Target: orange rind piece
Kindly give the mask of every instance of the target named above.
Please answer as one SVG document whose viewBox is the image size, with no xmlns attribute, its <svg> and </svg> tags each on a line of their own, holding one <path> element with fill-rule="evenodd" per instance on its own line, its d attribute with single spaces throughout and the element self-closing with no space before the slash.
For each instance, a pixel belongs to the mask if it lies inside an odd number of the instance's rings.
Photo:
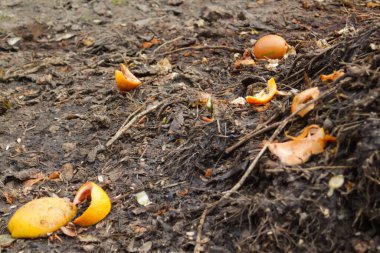
<svg viewBox="0 0 380 253">
<path fill-rule="evenodd" d="M 67 199 L 50 197 L 46 197 L 33 200 L 20 207 L 14 214 L 8 224 L 8 229 L 10 232 L 12 237 L 17 238 L 31 238 L 46 237 L 50 233 L 54 232 L 67 224 L 72 219 L 73 219 L 77 212 L 76 206 Z"/>
<path fill-rule="evenodd" d="M 247 96 L 246 98 L 246 102 L 255 105 L 262 105 L 267 103 L 274 97 L 277 92 L 277 86 L 275 81 L 274 78 L 270 78 L 272 79 L 268 80 L 267 87 L 258 93 L 253 96 Z"/>
<path fill-rule="evenodd" d="M 131 72 L 129 70 L 124 64 L 120 64 L 120 72 L 119 70 L 115 70 L 115 79 L 117 86 L 118 90 L 121 92 L 126 92 L 131 90 L 141 85 L 141 81 Z"/>
<path fill-rule="evenodd" d="M 89 206 L 82 215 L 75 219 L 73 223 L 77 225 L 85 227 L 93 225 L 104 219 L 109 213 L 111 209 L 111 202 L 109 197 L 105 191 L 101 187 L 96 184 L 92 182 L 87 182 L 79 188 L 75 196 L 73 203 L 77 205 L 85 201 L 89 197 L 91 198 L 91 202 Z"/>
<path fill-rule="evenodd" d="M 345 74 L 343 71 L 338 71 L 334 70 L 333 73 L 326 75 L 320 75 L 320 78 L 322 82 L 326 82 L 333 81 L 339 78 Z"/>
<path fill-rule="evenodd" d="M 294 165 L 301 164 L 307 162 L 312 155 L 319 154 L 323 152 L 328 141 L 336 141 L 336 138 L 325 133 L 324 129 L 316 125 L 311 125 L 303 129 L 300 135 L 294 137 L 286 135 L 293 140 L 282 143 L 272 143 L 268 144 L 268 148 L 270 152 L 277 156 L 283 164 L 288 165 Z"/>
<path fill-rule="evenodd" d="M 318 87 L 314 87 L 306 90 L 296 95 L 293 100 L 291 107 L 291 112 L 293 113 L 299 109 L 304 106 L 304 104 L 311 100 L 311 99 L 316 100 L 319 96 L 320 93 Z M 309 112 L 314 109 L 315 105 L 313 103 L 309 105 L 304 109 L 298 112 L 299 116 L 303 117 Z"/>
</svg>

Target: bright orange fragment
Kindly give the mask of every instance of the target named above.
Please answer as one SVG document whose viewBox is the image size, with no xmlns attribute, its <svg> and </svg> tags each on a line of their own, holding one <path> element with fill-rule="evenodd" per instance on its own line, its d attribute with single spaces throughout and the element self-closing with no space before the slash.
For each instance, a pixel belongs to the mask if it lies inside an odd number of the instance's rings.
<svg viewBox="0 0 380 253">
<path fill-rule="evenodd" d="M 275 81 L 274 78 L 270 78 L 272 79 L 268 80 L 267 87 L 258 93 L 253 96 L 247 96 L 246 98 L 246 102 L 251 104 L 258 105 L 262 105 L 269 102 L 274 96 L 276 94 L 277 90 L 277 86 Z"/>
<path fill-rule="evenodd" d="M 89 197 L 92 199 L 90 205 L 81 216 L 75 219 L 73 223 L 77 225 L 84 226 L 89 226 L 93 225 L 97 223 L 106 217 L 109 213 L 111 209 L 111 202 L 107 194 L 101 187 L 96 184 L 92 182 L 87 182 L 79 188 L 78 192 L 77 192 L 73 202 L 76 206 L 84 201 Z"/>
<path fill-rule="evenodd" d="M 202 116 L 202 121 L 203 121 L 207 123 L 215 122 L 214 121 L 214 119 L 213 118 L 203 117 Z"/>
<path fill-rule="evenodd" d="M 314 87 L 306 90 L 296 95 L 293 100 L 291 107 L 291 112 L 293 113 L 299 109 L 299 108 L 303 107 L 305 103 L 312 99 L 314 100 L 318 98 L 320 93 L 318 87 Z M 304 117 L 309 111 L 313 110 L 315 106 L 314 104 L 310 104 L 304 109 L 298 112 L 298 116 Z"/>
<path fill-rule="evenodd" d="M 60 172 L 58 171 L 54 171 L 47 177 L 50 179 L 58 179 L 60 176 Z"/>
<path fill-rule="evenodd" d="M 300 135 L 295 137 L 287 136 L 294 140 L 282 143 L 270 143 L 268 146 L 269 150 L 274 154 L 279 157 L 281 162 L 286 165 L 295 165 L 304 163 L 308 161 L 311 155 L 316 154 L 322 153 L 328 141 L 336 141 L 335 137 L 325 134 L 324 129 L 316 125 L 310 125 L 304 129 Z"/>
<path fill-rule="evenodd" d="M 208 168 L 205 173 L 204 176 L 204 177 L 208 179 L 211 178 L 213 170 L 212 168 Z"/>
<path fill-rule="evenodd" d="M 115 80 L 119 91 L 124 92 L 129 91 L 137 87 L 141 84 L 141 82 L 138 78 L 134 76 L 124 64 L 120 64 L 121 71 L 117 70 L 115 70 Z"/>
<path fill-rule="evenodd" d="M 44 237 L 64 226 L 76 215 L 77 209 L 75 205 L 68 200 L 63 198 L 43 197 L 45 198 L 36 199 L 29 202 L 17 210 L 8 223 L 8 228 L 13 238 L 31 238 Z"/>
<path fill-rule="evenodd" d="M 345 74 L 343 71 L 338 71 L 334 70 L 333 73 L 332 73 L 328 75 L 320 75 L 320 78 L 322 82 L 324 82 L 333 81 L 342 76 Z"/>
<path fill-rule="evenodd" d="M 148 49 L 148 48 L 152 47 L 152 46 L 160 43 L 160 40 L 156 38 L 154 38 L 149 42 L 143 42 L 142 46 L 144 49 Z"/>
</svg>

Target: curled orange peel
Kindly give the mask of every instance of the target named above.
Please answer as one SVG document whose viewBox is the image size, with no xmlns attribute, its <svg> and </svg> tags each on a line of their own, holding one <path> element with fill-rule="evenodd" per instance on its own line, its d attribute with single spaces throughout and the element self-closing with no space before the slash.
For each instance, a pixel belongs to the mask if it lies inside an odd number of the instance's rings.
<svg viewBox="0 0 380 253">
<path fill-rule="evenodd" d="M 93 225 L 97 223 L 106 217 L 109 213 L 111 209 L 111 202 L 107 194 L 101 187 L 96 184 L 92 182 L 87 182 L 79 188 L 75 196 L 73 203 L 77 205 L 85 201 L 90 196 L 91 200 L 90 206 L 86 209 L 82 215 L 75 219 L 73 223 L 77 225 L 86 227 Z"/>
<path fill-rule="evenodd" d="M 334 81 L 335 80 L 339 78 L 344 75 L 344 72 L 342 71 L 338 71 L 334 70 L 333 73 L 326 75 L 320 75 L 320 78 L 322 82 Z"/>
<path fill-rule="evenodd" d="M 253 96 L 247 96 L 246 98 L 246 102 L 255 105 L 262 105 L 268 103 L 274 96 L 277 92 L 277 86 L 275 81 L 274 78 L 270 78 L 272 79 L 268 80 L 267 87 L 258 93 Z"/>
<path fill-rule="evenodd" d="M 119 70 L 115 70 L 115 79 L 117 86 L 118 90 L 122 92 L 126 92 L 131 90 L 137 87 L 141 84 L 141 82 L 138 78 L 134 76 L 124 64 L 120 64 L 120 72 Z"/>
<path fill-rule="evenodd" d="M 20 207 L 14 214 L 8 224 L 8 229 L 10 232 L 12 237 L 17 238 L 31 238 L 46 237 L 50 233 L 54 232 L 63 226 L 64 226 L 77 214 L 77 207 L 67 199 L 50 197 L 46 197 L 33 200 Z"/>
<path fill-rule="evenodd" d="M 293 113 L 299 109 L 304 106 L 304 104 L 311 100 L 316 100 L 319 96 L 320 93 L 318 87 L 313 87 L 315 88 L 310 88 L 296 95 L 293 100 L 291 107 L 291 112 Z M 309 112 L 314 109 L 315 105 L 313 103 L 309 105 L 304 109 L 298 112 L 299 116 L 303 117 Z"/>
<path fill-rule="evenodd" d="M 319 154 L 323 152 L 328 141 L 336 141 L 336 138 L 332 136 L 325 133 L 324 129 L 316 125 L 310 125 L 303 130 L 300 135 L 294 137 L 286 135 L 293 140 L 281 143 L 277 143 L 273 142 L 268 144 L 268 148 L 270 152 L 277 156 L 283 164 L 288 165 L 295 165 L 304 163 L 308 161 L 311 155 Z"/>
</svg>

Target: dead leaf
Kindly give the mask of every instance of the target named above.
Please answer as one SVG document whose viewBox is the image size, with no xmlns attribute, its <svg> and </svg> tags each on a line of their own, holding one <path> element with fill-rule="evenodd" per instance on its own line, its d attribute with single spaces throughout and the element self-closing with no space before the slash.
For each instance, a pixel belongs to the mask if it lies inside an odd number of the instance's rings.
<svg viewBox="0 0 380 253">
<path fill-rule="evenodd" d="M 182 191 L 176 191 L 176 195 L 180 197 L 184 197 L 188 195 L 189 193 L 189 189 L 187 188 Z"/>
<path fill-rule="evenodd" d="M 234 64 L 235 68 L 240 68 L 242 66 L 252 66 L 256 65 L 256 64 L 252 57 L 250 49 L 246 49 L 243 54 L 242 57 L 237 59 Z"/>
<path fill-rule="evenodd" d="M 2 193 L 5 198 L 7 203 L 9 204 L 13 204 L 14 200 L 12 195 L 8 192 L 7 191 L 3 191 Z"/>
<path fill-rule="evenodd" d="M 100 239 L 94 236 L 90 235 L 78 235 L 78 238 L 81 242 L 90 243 L 96 242 L 100 242 Z"/>
<path fill-rule="evenodd" d="M 93 44 L 94 46 L 95 40 L 93 37 L 89 36 L 87 37 L 86 37 L 82 40 L 82 44 L 87 47 L 91 47 Z"/>
<path fill-rule="evenodd" d="M 173 120 L 170 125 L 169 133 L 176 133 L 180 131 L 184 123 L 184 119 L 183 112 L 181 111 L 177 113 L 174 116 Z"/>
<path fill-rule="evenodd" d="M 58 179 L 60 176 L 60 172 L 58 171 L 54 171 L 47 177 L 50 179 Z"/>
<path fill-rule="evenodd" d="M 41 172 L 40 172 L 36 175 L 35 175 L 33 179 L 31 179 L 24 181 L 23 185 L 26 187 L 30 187 L 37 183 L 41 181 L 45 178 L 44 174 Z"/>
<path fill-rule="evenodd" d="M 66 235 L 70 237 L 77 237 L 78 235 L 78 234 L 74 226 L 72 225 L 66 225 L 68 226 L 61 227 L 60 230 Z"/>
<path fill-rule="evenodd" d="M 74 175 L 74 168 L 72 164 L 70 163 L 66 163 L 64 164 L 63 164 L 60 170 L 60 179 L 64 182 L 70 182 L 72 179 Z"/>
</svg>

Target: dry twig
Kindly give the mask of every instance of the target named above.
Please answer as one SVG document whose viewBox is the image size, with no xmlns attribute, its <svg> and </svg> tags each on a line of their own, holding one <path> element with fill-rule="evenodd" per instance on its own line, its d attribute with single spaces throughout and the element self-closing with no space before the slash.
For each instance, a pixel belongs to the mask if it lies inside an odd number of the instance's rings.
<svg viewBox="0 0 380 253">
<path fill-rule="evenodd" d="M 161 101 L 153 105 L 147 107 L 147 109 L 139 113 L 135 116 L 132 119 L 131 117 L 137 113 L 139 110 L 140 112 L 141 107 L 131 114 L 123 124 L 113 137 L 107 142 L 106 146 L 108 147 L 111 145 L 123 134 L 136 122 L 142 117 L 149 113 L 150 112 L 156 109 L 163 104 L 166 100 Z"/>
</svg>

